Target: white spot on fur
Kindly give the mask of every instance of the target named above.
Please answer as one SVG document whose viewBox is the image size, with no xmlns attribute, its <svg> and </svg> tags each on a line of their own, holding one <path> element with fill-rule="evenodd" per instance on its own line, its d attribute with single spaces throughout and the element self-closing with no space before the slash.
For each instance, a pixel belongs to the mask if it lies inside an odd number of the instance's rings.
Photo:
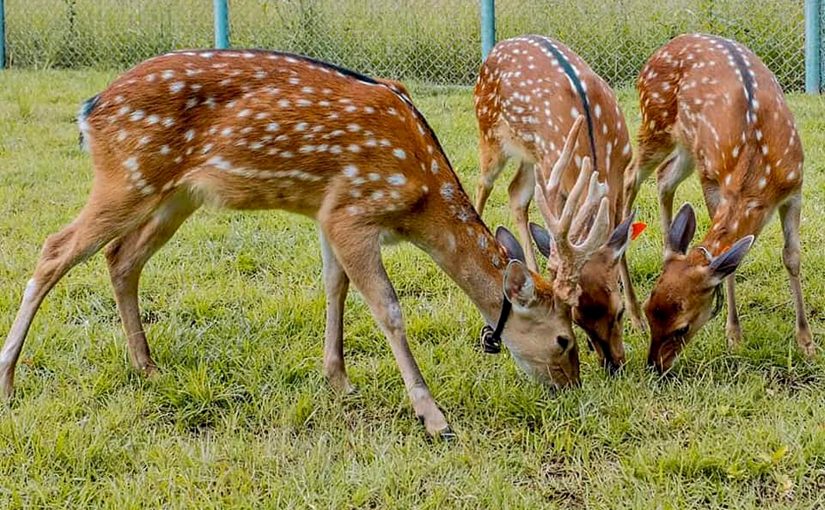
<svg viewBox="0 0 825 510">
<path fill-rule="evenodd" d="M 354 165 L 353 164 L 349 164 L 344 167 L 343 172 L 346 177 L 351 178 L 357 176 L 359 172 L 358 168 Z"/>
<path fill-rule="evenodd" d="M 407 178 L 402 174 L 398 173 L 392 175 L 387 178 L 387 183 L 397 186 L 401 186 L 407 183 Z"/>
</svg>

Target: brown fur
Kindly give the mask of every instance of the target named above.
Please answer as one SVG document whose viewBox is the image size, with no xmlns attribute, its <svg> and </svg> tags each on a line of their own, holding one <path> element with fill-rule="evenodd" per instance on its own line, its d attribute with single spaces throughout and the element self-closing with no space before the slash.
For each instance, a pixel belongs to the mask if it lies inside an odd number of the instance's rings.
<svg viewBox="0 0 825 510">
<path fill-rule="evenodd" d="M 379 241 L 386 236 L 409 240 L 428 253 L 469 296 L 489 323 L 498 316 L 505 282 L 521 274 L 520 284 L 507 286 L 527 301 L 516 305 L 504 331 L 504 339 L 520 366 L 543 383 L 562 386 L 578 383 L 578 359 L 575 344 L 563 349 L 555 338 L 572 335 L 546 285 L 519 262 L 508 263 L 503 249 L 476 213 L 435 136 L 398 84 L 391 86 L 298 56 L 267 51 L 181 51 L 150 59 L 118 77 L 106 90 L 83 106 L 79 121 L 94 164 L 94 182 L 87 204 L 71 225 L 48 239 L 0 356 L 0 386 L 5 397 L 12 395 L 14 371 L 28 328 L 47 293 L 70 268 L 108 244 L 106 256 L 133 366 L 148 374 L 156 370 L 140 319 L 137 288 L 143 265 L 202 204 L 239 209 L 282 209 L 314 218 L 319 224 L 327 299 L 324 370 L 333 385 L 343 392 L 351 389 L 343 361 L 343 308 L 350 281 L 360 291 L 391 346 L 414 409 L 430 434 L 449 434 L 447 421 L 433 398 L 409 349 L 401 307 L 381 260 Z"/>
<path fill-rule="evenodd" d="M 574 156 L 576 162 L 563 176 L 562 189 L 565 196 L 574 185 L 581 169 L 582 158 L 595 156 L 600 180 L 608 185 L 611 229 L 624 219 L 625 210 L 623 185 L 626 171 L 630 170 L 631 152 L 626 124 L 613 91 L 578 55 L 561 43 L 537 36 L 528 36 L 506 40 L 497 44 L 482 66 L 474 91 L 475 109 L 479 130 L 479 149 L 481 173 L 476 193 L 476 207 L 481 214 L 494 184 L 509 157 L 519 160 L 521 165 L 509 188 L 510 207 L 527 254 L 528 265 L 537 268 L 528 231 L 528 211 L 534 184 L 532 166 L 537 164 L 545 177 L 558 157 L 576 116 L 584 114 L 582 100 L 562 69 L 537 41 L 543 40 L 554 44 L 577 70 L 586 90 L 593 122 L 596 154 L 592 154 L 587 129 L 583 129 L 578 138 Z M 628 307 L 635 325 L 642 327 L 640 308 L 626 270 L 626 260 L 617 261 L 605 255 L 592 258 L 577 277 L 584 307 L 573 310 L 575 321 L 586 332 L 602 363 L 611 370 L 620 367 L 625 362 L 620 317 L 624 309 L 618 283 L 620 272 L 624 276 Z"/>
<path fill-rule="evenodd" d="M 635 182 L 629 188 L 629 195 L 634 196 L 641 183 L 657 167 L 663 231 L 667 232 L 671 225 L 673 193 L 680 182 L 696 167 L 711 217 L 711 227 L 699 244 L 686 254 L 669 251 L 666 255 L 664 269 L 647 303 L 646 311 L 651 330 L 650 362 L 662 371 L 668 369 L 682 347 L 709 318 L 713 300 L 713 274 L 708 269 L 708 258 L 698 250 L 704 247 L 713 258 L 724 253 L 738 240 L 750 235 L 757 236 L 778 207 L 785 235 L 785 264 L 788 270 L 797 313 L 797 339 L 803 351 L 811 355 L 814 348 L 804 311 L 799 280 L 798 220 L 801 201 L 803 153 L 793 118 L 775 77 L 756 55 L 740 44 L 710 36 L 684 34 L 656 51 L 640 74 L 638 84 L 642 114 Z M 727 329 L 730 345 L 740 343 L 741 335 L 734 297 L 734 279 L 727 278 L 728 313 Z M 753 97 L 749 98 L 746 84 L 752 82 Z M 673 334 L 686 326 L 689 331 L 683 336 Z"/>
</svg>

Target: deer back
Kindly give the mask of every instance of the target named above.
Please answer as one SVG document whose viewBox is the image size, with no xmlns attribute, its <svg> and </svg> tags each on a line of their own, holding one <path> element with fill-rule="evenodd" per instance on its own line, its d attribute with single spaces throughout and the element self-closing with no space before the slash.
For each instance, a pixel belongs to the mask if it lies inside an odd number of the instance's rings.
<svg viewBox="0 0 825 510">
<path fill-rule="evenodd" d="M 802 181 L 803 152 L 792 114 L 785 101 L 783 92 L 774 75 L 753 52 L 736 42 L 713 36 L 692 34 L 678 37 L 658 50 L 643 69 L 638 80 L 643 124 L 640 135 L 640 145 L 668 150 L 671 139 L 690 150 L 703 185 L 710 189 L 716 208 L 712 226 L 702 244 L 715 255 L 730 247 L 738 239 L 749 234 L 758 234 L 776 207 L 800 188 Z"/>
<path fill-rule="evenodd" d="M 561 43 L 542 36 L 532 35 L 506 40 L 498 43 L 482 66 L 474 92 L 476 114 L 482 143 L 502 145 L 506 153 L 528 162 L 539 163 L 545 175 L 560 156 L 566 137 L 578 116 L 585 116 L 585 121 L 573 158 L 574 162 L 562 177 L 563 191 L 570 192 L 581 169 L 584 156 L 590 158 L 601 181 L 608 184 L 611 207 L 611 222 L 613 226 L 620 222 L 623 211 L 623 177 L 631 158 L 631 149 L 626 124 L 614 92 L 576 53 Z"/>
</svg>

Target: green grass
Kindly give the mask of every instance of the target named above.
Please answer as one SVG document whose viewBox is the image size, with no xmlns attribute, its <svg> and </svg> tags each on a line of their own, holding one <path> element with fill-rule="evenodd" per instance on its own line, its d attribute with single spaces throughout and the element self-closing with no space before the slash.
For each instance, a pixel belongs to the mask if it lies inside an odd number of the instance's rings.
<svg viewBox="0 0 825 510">
<path fill-rule="evenodd" d="M 668 381 L 659 379 L 644 369 L 647 339 L 628 330 L 629 365 L 620 377 L 606 377 L 591 354 L 583 355 L 583 388 L 552 395 L 524 378 L 506 354 L 488 357 L 473 349 L 482 320 L 465 297 L 423 253 L 406 244 L 385 251 L 387 268 L 402 298 L 414 352 L 435 395 L 459 436 L 450 444 L 428 442 L 414 417 L 389 348 L 357 293 L 350 294 L 346 316 L 346 350 L 350 373 L 361 392 L 342 399 L 329 390 L 321 374 L 324 301 L 315 228 L 310 221 L 278 212 L 242 213 L 204 210 L 195 215 L 147 267 L 142 284 L 143 312 L 155 358 L 163 368 L 161 377 L 147 382 L 130 369 L 102 256 L 73 270 L 48 297 L 29 335 L 18 371 L 16 401 L 0 410 L 0 507 L 223 508 L 231 506 L 285 508 L 812 508 L 825 506 L 825 360 L 805 361 L 795 352 L 792 311 L 777 222 L 770 225 L 739 273 L 739 300 L 746 341 L 738 353 L 726 352 L 722 316 L 711 322 L 686 350 Z M 79 150 L 73 116 L 80 102 L 103 88 L 112 75 L 97 72 L 0 72 L 0 336 L 7 332 L 44 238 L 72 219 L 85 200 L 92 179 L 88 155 Z M 820 98 L 790 96 L 807 152 L 802 236 L 805 293 L 816 341 L 825 344 L 825 124 L 825 106 Z M 414 98 L 434 127 L 468 190 L 476 178 L 475 127 L 468 91 L 413 88 Z M 631 269 L 644 297 L 662 265 L 653 183 L 647 183 L 640 199 L 641 217 L 652 226 L 630 249 Z M 486 216 L 490 225 L 507 224 L 505 183 L 499 183 Z M 700 234 L 708 227 L 695 178 L 680 188 L 676 204 L 689 199 L 701 212 Z M 634 134 L 639 121 L 633 91 L 623 91 L 620 98 Z"/>
</svg>

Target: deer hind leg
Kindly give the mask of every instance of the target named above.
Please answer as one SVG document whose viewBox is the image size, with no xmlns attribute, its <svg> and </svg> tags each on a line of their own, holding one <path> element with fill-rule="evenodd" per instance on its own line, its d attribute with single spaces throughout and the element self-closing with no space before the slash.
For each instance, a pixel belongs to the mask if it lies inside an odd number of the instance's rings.
<svg viewBox="0 0 825 510">
<path fill-rule="evenodd" d="M 692 157 L 686 149 L 680 147 L 676 150 L 674 155 L 658 167 L 657 172 L 657 179 L 660 215 L 663 236 L 666 239 L 672 220 L 673 199 L 677 188 L 694 170 L 694 162 Z"/>
<path fill-rule="evenodd" d="M 801 209 L 801 194 L 797 194 L 788 201 L 781 205 L 779 209 L 784 238 L 783 261 L 789 275 L 790 284 L 794 302 L 796 318 L 796 337 L 799 348 L 806 356 L 811 357 L 815 354 L 816 348 L 806 316 L 800 278 L 800 249 L 799 228 Z"/>
<path fill-rule="evenodd" d="M 363 219 L 350 217 L 339 210 L 340 214 L 331 214 L 321 222 L 324 233 L 346 273 L 367 302 L 375 319 L 387 338 L 399 368 L 415 412 L 430 435 L 446 437 L 452 434 L 445 418 L 432 396 L 409 347 L 399 300 L 382 263 L 379 242 L 379 230 L 374 228 L 365 229 Z"/>
<path fill-rule="evenodd" d="M 346 394 L 353 392 L 354 388 L 348 378 L 345 367 L 343 345 L 343 316 L 349 284 L 349 278 L 335 255 L 332 247 L 324 236 L 323 231 L 319 231 L 323 268 L 323 273 L 326 297 L 326 322 L 323 366 L 325 375 L 335 390 L 341 393 Z"/>
<path fill-rule="evenodd" d="M 158 369 L 152 358 L 140 317 L 138 293 L 139 281 L 143 267 L 147 262 L 174 234 L 182 224 L 199 206 L 186 192 L 179 192 L 164 201 L 150 217 L 140 226 L 109 244 L 105 252 L 112 284 L 119 313 L 126 337 L 132 367 L 149 376 Z"/>
<path fill-rule="evenodd" d="M 539 271 L 528 226 L 528 209 L 533 196 L 535 184 L 534 165 L 522 161 L 514 178 L 508 187 L 509 203 L 514 219 L 522 246 L 524 249 L 527 266 L 534 271 Z"/>
<path fill-rule="evenodd" d="M 480 167 L 481 174 L 476 189 L 476 196 L 475 207 L 481 217 L 487 201 L 495 183 L 505 166 L 507 158 L 496 141 L 482 140 L 479 147 Z"/>
<path fill-rule="evenodd" d="M 142 205 L 139 198 L 131 194 L 113 196 L 112 189 L 119 185 L 96 183 L 88 202 L 74 221 L 59 232 L 47 237 L 33 275 L 26 287 L 20 307 L 0 353 L 0 391 L 5 398 L 10 398 L 13 393 L 15 367 L 31 324 L 42 302 L 48 293 L 70 269 L 92 256 L 110 241 L 140 221 L 146 212 L 146 201 Z"/>
</svg>

